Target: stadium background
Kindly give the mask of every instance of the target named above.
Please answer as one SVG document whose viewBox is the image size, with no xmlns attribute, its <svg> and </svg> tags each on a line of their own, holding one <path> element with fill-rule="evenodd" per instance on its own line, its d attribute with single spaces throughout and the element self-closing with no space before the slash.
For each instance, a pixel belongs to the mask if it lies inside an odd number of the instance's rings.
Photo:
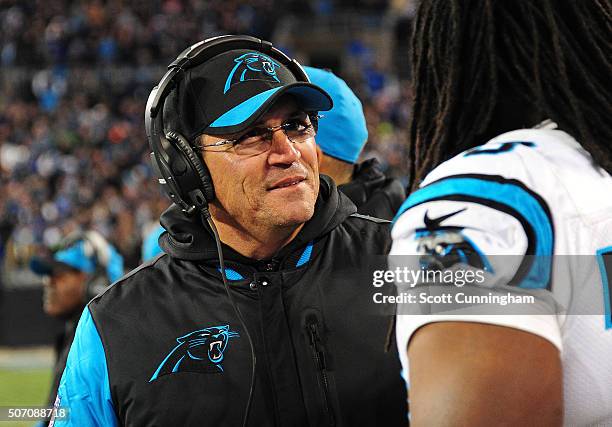
<svg viewBox="0 0 612 427">
<path fill-rule="evenodd" d="M 361 158 L 378 157 L 389 175 L 406 178 L 407 127 L 410 114 L 409 61 L 408 42 L 415 0 L 264 0 L 246 1 L 230 0 L 84 1 L 54 0 L 0 1 L 0 406 L 42 404 L 46 396 L 53 357 L 49 346 L 62 324 L 42 314 L 40 280 L 28 270 L 29 258 L 42 247 L 57 244 L 64 235 L 81 226 L 98 230 L 123 254 L 127 271 L 139 264 L 142 239 L 154 225 L 169 201 L 161 195 L 149 164 L 143 121 L 144 104 L 150 90 L 163 74 L 165 67 L 182 49 L 199 40 L 221 34 L 247 34 L 267 39 L 303 64 L 330 69 L 346 80 L 363 102 L 369 129 L 369 142 Z"/>
</svg>

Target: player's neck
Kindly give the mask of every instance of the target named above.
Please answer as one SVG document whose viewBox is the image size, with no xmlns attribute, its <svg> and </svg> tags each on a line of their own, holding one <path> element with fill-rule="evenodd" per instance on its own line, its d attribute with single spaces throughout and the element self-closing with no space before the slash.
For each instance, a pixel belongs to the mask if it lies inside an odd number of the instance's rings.
<svg viewBox="0 0 612 427">
<path fill-rule="evenodd" d="M 350 163 L 336 159 L 326 155 L 322 155 L 320 167 L 320 173 L 330 176 L 334 181 L 337 186 L 351 182 L 354 169 L 354 165 Z"/>
</svg>

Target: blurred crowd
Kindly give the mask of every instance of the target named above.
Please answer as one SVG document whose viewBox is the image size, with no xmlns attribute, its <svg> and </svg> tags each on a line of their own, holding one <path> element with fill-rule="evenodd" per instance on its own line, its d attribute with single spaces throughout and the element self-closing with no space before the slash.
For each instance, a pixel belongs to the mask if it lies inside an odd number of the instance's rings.
<svg viewBox="0 0 612 427">
<path fill-rule="evenodd" d="M 361 13 L 380 13 L 390 7 L 387 1 L 375 0 L 354 2 L 325 0 L 315 1 L 235 0 L 97 1 L 0 1 L 0 205 L 0 270 L 26 268 L 29 257 L 41 246 L 54 246 L 68 233 L 79 228 L 92 228 L 102 233 L 124 256 L 126 269 L 130 269 L 139 264 L 142 238 L 157 222 L 159 215 L 170 202 L 159 190 L 150 167 L 143 121 L 144 107 L 149 91 L 162 75 L 165 66 L 184 48 L 196 41 L 219 34 L 236 33 L 250 34 L 275 41 L 276 27 L 285 15 L 328 14 L 342 8 L 360 8 Z M 333 70 L 345 78 L 364 103 L 370 138 L 362 158 L 378 157 L 390 175 L 404 177 L 407 173 L 406 146 L 411 94 L 407 81 L 400 79 L 394 69 L 372 70 L 372 58 L 361 61 L 358 34 L 356 40 L 338 55 L 355 55 L 356 68 L 344 77 L 343 70 Z"/>
<path fill-rule="evenodd" d="M 389 7 L 387 0 L 195 0 L 29 0 L 10 1 L 3 0 L 0 4 L 2 8 L 1 49 L 1 62 L 3 66 L 21 65 L 78 64 L 97 64 L 120 63 L 132 65 L 141 65 L 153 62 L 165 63 L 186 46 L 204 38 L 227 33 L 256 35 L 267 40 L 271 39 L 277 24 L 287 17 L 331 16 L 338 11 L 349 9 L 366 13 L 382 13 Z"/>
</svg>

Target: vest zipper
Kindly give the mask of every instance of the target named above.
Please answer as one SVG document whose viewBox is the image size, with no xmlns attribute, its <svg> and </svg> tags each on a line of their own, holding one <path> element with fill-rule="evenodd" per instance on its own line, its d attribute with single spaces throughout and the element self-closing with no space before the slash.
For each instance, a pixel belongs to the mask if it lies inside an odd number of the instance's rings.
<svg viewBox="0 0 612 427">
<path fill-rule="evenodd" d="M 329 387 L 329 382 L 327 374 L 327 368 L 324 349 L 323 348 L 318 331 L 317 323 L 308 323 L 306 326 L 310 346 L 312 351 L 313 359 L 318 370 L 319 381 L 322 389 L 323 390 L 325 410 L 329 421 L 329 426 L 335 426 L 336 424 L 332 408 Z"/>
</svg>

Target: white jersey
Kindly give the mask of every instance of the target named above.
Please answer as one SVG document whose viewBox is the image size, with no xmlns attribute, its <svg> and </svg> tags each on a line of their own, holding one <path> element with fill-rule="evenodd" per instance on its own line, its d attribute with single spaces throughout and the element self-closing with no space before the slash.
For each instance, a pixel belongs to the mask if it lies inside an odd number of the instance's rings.
<svg viewBox="0 0 612 427">
<path fill-rule="evenodd" d="M 415 191 L 403 205 L 392 229 L 393 245 L 390 255 L 423 255 L 423 230 L 435 228 L 457 230 L 474 252 L 483 255 L 513 255 L 519 259 L 534 255 L 553 260 L 536 275 L 530 270 L 511 262 L 499 271 L 509 279 L 521 269 L 521 277 L 511 284 L 519 291 L 529 288 L 547 295 L 567 311 L 559 313 L 545 304 L 529 315 L 452 314 L 400 315 L 397 319 L 397 341 L 399 349 L 405 349 L 412 334 L 422 325 L 437 321 L 475 321 L 511 327 L 530 332 L 548 340 L 560 350 L 564 379 L 564 421 L 566 425 L 612 425 L 612 262 L 612 177 L 595 165 L 590 155 L 571 136 L 549 124 L 540 128 L 517 130 L 498 136 L 484 145 L 465 152 L 441 164 L 426 177 L 419 190 Z M 400 352 L 405 378 L 409 379 L 406 350 Z M 452 233 L 439 233 L 437 243 Z"/>
</svg>

